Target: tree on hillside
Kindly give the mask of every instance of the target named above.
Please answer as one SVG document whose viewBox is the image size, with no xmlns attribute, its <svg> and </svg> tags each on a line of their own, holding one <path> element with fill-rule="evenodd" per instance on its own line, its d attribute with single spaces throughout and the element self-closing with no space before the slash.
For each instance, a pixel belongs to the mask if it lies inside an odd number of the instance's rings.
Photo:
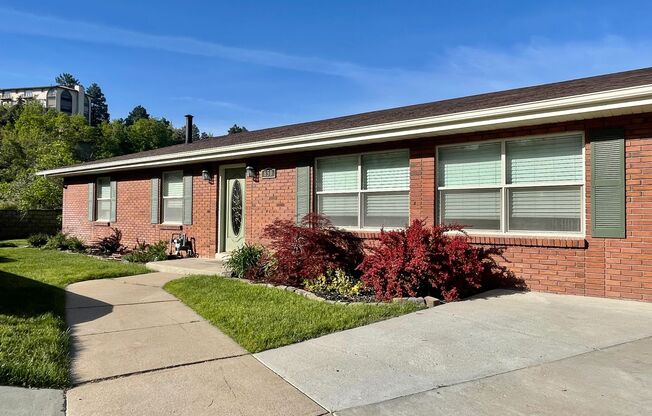
<svg viewBox="0 0 652 416">
<path fill-rule="evenodd" d="M 141 119 L 149 119 L 150 116 L 145 108 L 141 105 L 137 105 L 137 106 L 133 108 L 126 118 L 124 123 L 128 126 L 133 124 L 137 121 Z"/>
<path fill-rule="evenodd" d="M 70 73 L 60 73 L 55 79 L 56 84 L 66 86 L 71 88 L 77 85 L 81 85 L 80 81 Z"/>
<path fill-rule="evenodd" d="M 234 124 L 230 129 L 229 127 L 227 134 L 235 134 L 248 131 L 246 127 L 244 126 L 239 126 L 236 124 Z"/>
<path fill-rule="evenodd" d="M 97 83 L 92 83 L 85 92 L 90 97 L 91 101 L 91 125 L 96 126 L 103 122 L 108 122 L 110 118 L 110 115 L 108 111 L 108 106 L 104 95 L 101 89 Z"/>
<path fill-rule="evenodd" d="M 62 184 L 60 179 L 47 179 L 33 175 L 40 170 L 49 169 L 71 164 L 79 161 L 74 151 L 82 143 L 91 141 L 95 129 L 87 124 L 83 116 L 79 115 L 70 116 L 60 112 L 48 111 L 37 102 L 25 104 L 19 115 L 13 123 L 0 127 L 0 205 L 17 207 L 22 210 L 57 208 L 61 206 Z"/>
</svg>

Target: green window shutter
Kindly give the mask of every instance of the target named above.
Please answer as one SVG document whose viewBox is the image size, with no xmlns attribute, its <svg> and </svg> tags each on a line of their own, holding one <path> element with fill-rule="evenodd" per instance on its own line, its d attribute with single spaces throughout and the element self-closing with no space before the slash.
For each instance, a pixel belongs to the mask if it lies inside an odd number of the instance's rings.
<svg viewBox="0 0 652 416">
<path fill-rule="evenodd" d="M 110 181 L 110 217 L 109 221 L 113 223 L 114 222 L 116 222 L 117 196 L 117 188 L 116 181 Z"/>
<path fill-rule="evenodd" d="M 625 224 L 625 142 L 623 129 L 604 129 L 593 131 L 590 136 L 591 151 L 591 237 L 618 238 L 626 238 Z"/>
<path fill-rule="evenodd" d="M 296 223 L 300 222 L 302 218 L 310 212 L 310 165 L 302 165 L 296 167 Z"/>
<path fill-rule="evenodd" d="M 92 222 L 93 221 L 95 220 L 95 183 L 93 182 L 89 182 L 88 185 L 88 200 L 87 204 L 88 208 L 88 220 Z"/>
<path fill-rule="evenodd" d="M 151 190 L 150 194 L 151 208 L 151 224 L 158 224 L 160 221 L 159 216 L 160 210 L 159 206 L 160 196 L 160 179 L 157 177 L 151 179 Z"/>
<path fill-rule="evenodd" d="M 183 224 L 188 225 L 192 224 L 192 203 L 193 185 L 192 181 L 194 177 L 190 174 L 185 174 L 183 178 Z"/>
</svg>

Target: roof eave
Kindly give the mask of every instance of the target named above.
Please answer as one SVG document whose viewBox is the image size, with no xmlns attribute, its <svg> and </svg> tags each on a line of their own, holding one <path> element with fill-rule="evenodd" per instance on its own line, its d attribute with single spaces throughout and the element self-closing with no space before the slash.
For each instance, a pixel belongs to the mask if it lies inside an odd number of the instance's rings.
<svg viewBox="0 0 652 416">
<path fill-rule="evenodd" d="M 59 168 L 38 172 L 37 175 L 62 177 L 177 165 L 202 162 L 227 160 L 269 154 L 298 152 L 430 136 L 438 136 L 465 132 L 484 131 L 512 127 L 637 113 L 652 111 L 652 85 L 639 86 L 546 100 L 402 121 L 276 139 L 155 156 Z"/>
</svg>

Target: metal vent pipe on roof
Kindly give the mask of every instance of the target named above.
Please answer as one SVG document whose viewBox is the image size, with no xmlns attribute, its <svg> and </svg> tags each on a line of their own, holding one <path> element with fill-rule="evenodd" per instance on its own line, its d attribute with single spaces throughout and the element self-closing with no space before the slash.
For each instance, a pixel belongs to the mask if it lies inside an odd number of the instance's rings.
<svg viewBox="0 0 652 416">
<path fill-rule="evenodd" d="M 185 115 L 186 120 L 185 135 L 185 143 L 187 144 L 192 143 L 193 122 L 193 116 L 189 114 Z"/>
</svg>

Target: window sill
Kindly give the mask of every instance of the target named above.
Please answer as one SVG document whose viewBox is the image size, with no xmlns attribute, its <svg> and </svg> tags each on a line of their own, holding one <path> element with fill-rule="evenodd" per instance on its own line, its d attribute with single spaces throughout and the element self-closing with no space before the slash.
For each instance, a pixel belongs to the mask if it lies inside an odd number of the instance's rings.
<svg viewBox="0 0 652 416">
<path fill-rule="evenodd" d="M 111 225 L 112 224 L 108 221 L 102 220 L 98 220 L 93 222 L 93 226 L 98 227 L 110 227 Z"/>
<path fill-rule="evenodd" d="M 472 244 L 485 245 L 515 246 L 532 247 L 568 248 L 576 248 L 583 249 L 587 247 L 587 243 L 585 239 L 580 237 L 576 238 L 555 238 L 551 236 L 542 238 L 524 236 L 518 237 L 505 236 L 479 235 L 468 235 L 468 239 Z"/>
<path fill-rule="evenodd" d="M 162 230 L 181 230 L 183 229 L 183 225 L 181 224 L 168 224 L 162 223 L 164 224 L 159 224 L 159 229 Z"/>
</svg>

